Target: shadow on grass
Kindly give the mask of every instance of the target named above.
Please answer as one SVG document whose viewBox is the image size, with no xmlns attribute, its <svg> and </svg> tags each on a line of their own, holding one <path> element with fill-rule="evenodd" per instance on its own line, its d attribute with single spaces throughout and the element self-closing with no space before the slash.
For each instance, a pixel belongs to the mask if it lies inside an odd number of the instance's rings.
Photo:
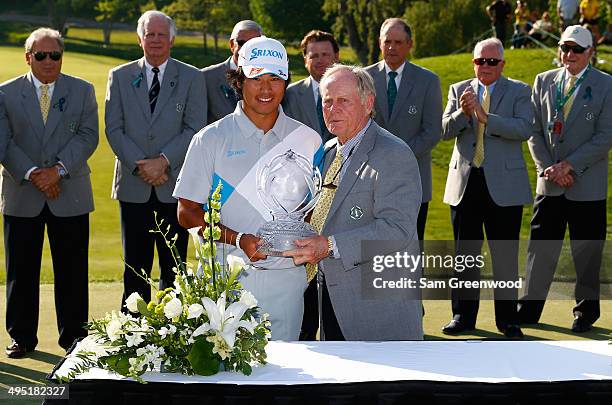
<svg viewBox="0 0 612 405">
<path fill-rule="evenodd" d="M 426 334 L 424 336 L 424 340 L 484 340 L 506 340 L 502 334 L 497 333 L 490 331 L 479 329 L 475 329 L 463 334 L 443 336 L 430 335 Z"/>
<path fill-rule="evenodd" d="M 28 356 L 30 358 L 43 362 L 53 365 L 55 365 L 60 362 L 60 361 L 63 357 L 58 355 L 46 352 L 39 351 L 35 351 Z"/>
<path fill-rule="evenodd" d="M 43 383 L 46 379 L 46 373 L 28 368 L 17 366 L 17 365 L 0 362 L 0 384 L 9 385 L 30 384 L 34 381 Z"/>
<path fill-rule="evenodd" d="M 594 325 L 593 329 L 587 332 L 578 334 L 572 331 L 569 325 L 567 328 L 555 325 L 540 323 L 536 324 L 526 325 L 522 326 L 524 332 L 525 332 L 525 328 L 558 333 L 567 335 L 569 338 L 574 339 L 578 337 L 595 340 L 604 340 L 609 339 L 612 333 L 612 329 L 598 327 Z M 546 339 L 535 338 L 542 341 Z"/>
</svg>

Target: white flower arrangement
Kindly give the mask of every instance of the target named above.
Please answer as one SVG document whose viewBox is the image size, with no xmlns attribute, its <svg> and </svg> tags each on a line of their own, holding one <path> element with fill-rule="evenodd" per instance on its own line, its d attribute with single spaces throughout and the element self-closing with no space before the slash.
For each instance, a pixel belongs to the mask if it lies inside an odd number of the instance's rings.
<svg viewBox="0 0 612 405">
<path fill-rule="evenodd" d="M 205 220 L 208 225 L 202 232 L 206 239 L 202 244 L 197 233 L 198 229 L 191 230 L 200 267 L 197 273 L 189 263 L 181 263 L 175 245 L 176 237 L 169 240 L 159 224 L 156 231 L 164 236 L 177 264 L 174 287 L 156 293 L 156 300 L 146 303 L 138 293 L 132 293 L 124 302 L 131 315 L 113 311 L 100 319 L 95 319 L 86 326 L 92 332 L 80 345 L 76 356 L 78 360 L 70 373 L 60 379 L 66 381 L 94 367 L 105 369 L 142 381 L 141 375 L 146 371 L 157 370 L 187 374 L 212 375 L 221 369 L 251 374 L 253 364 L 265 364 L 266 356 L 265 347 L 270 337 L 268 315 L 259 313 L 256 299 L 250 292 L 243 290 L 237 279 L 245 264 L 241 258 L 228 256 L 225 264 L 215 261 L 216 248 L 215 242 L 222 235 L 218 224 L 220 217 L 221 183 L 209 199 Z"/>
</svg>

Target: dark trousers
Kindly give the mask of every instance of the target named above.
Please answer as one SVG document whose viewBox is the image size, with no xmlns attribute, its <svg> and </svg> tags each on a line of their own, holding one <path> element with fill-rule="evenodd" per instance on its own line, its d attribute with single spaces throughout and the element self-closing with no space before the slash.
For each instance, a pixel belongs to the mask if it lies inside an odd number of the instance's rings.
<svg viewBox="0 0 612 405">
<path fill-rule="evenodd" d="M 4 238 L 6 257 L 7 289 L 6 327 L 10 337 L 19 343 L 33 348 L 38 344 L 37 333 L 39 314 L 39 289 L 40 273 L 45 227 L 46 226 L 51 251 L 54 276 L 54 289 L 56 313 L 59 333 L 59 345 L 67 350 L 75 339 L 88 335 L 84 327 L 88 319 L 88 264 L 89 214 L 67 217 L 60 217 L 53 215 L 46 204 L 40 214 L 31 218 L 4 215 Z"/>
<path fill-rule="evenodd" d="M 323 275 L 321 285 L 322 291 L 321 320 L 324 338 L 320 340 L 331 341 L 344 341 L 346 340 L 342 332 L 336 317 L 325 281 L 325 277 Z"/>
<path fill-rule="evenodd" d="M 483 169 L 472 168 L 463 198 L 458 206 L 451 206 L 451 218 L 456 245 L 457 255 L 480 255 L 485 231 L 491 253 L 494 280 L 514 281 L 518 280 L 518 249 L 523 206 L 497 206 L 490 196 L 486 183 Z M 452 310 L 454 319 L 459 320 L 468 327 L 475 327 L 480 295 L 478 289 L 453 289 L 452 294 Z M 516 308 L 518 291 L 509 289 L 496 289 L 494 292 L 496 325 L 500 327 L 518 323 Z M 454 276 L 461 280 L 480 280 L 481 269 L 472 266 L 460 272 L 455 270 Z"/>
<path fill-rule="evenodd" d="M 122 298 L 121 307 L 123 311 L 127 310 L 124 306 L 125 300 L 132 292 L 138 292 L 147 303 L 151 297 L 151 290 L 149 284 L 142 279 L 141 270 L 145 272 L 148 278 L 151 273 L 154 256 L 154 247 L 157 246 L 160 271 L 160 290 L 173 286 L 175 275 L 172 269 L 177 266 L 163 236 L 158 233 L 148 232 L 156 229 L 155 218 L 157 212 L 157 221 L 165 220 L 160 228 L 164 230 L 170 225 L 170 230 L 166 238 L 171 239 L 177 234 L 176 246 L 182 261 L 186 261 L 188 240 L 188 232 L 178 224 L 177 211 L 177 203 L 164 203 L 159 201 L 153 188 L 149 201 L 145 203 L 138 203 L 120 202 L 120 210 L 124 259 L 126 264 L 124 270 L 124 293 Z"/>
<path fill-rule="evenodd" d="M 302 324 L 299 339 L 301 341 L 312 341 L 316 340 L 316 336 L 319 326 L 318 301 L 317 276 L 309 283 L 309 284 L 304 294 L 304 311 Z"/>
<path fill-rule="evenodd" d="M 423 247 L 422 242 L 423 244 L 426 222 L 428 210 L 428 202 L 421 203 L 417 219 L 417 233 L 420 243 L 421 251 Z"/>
<path fill-rule="evenodd" d="M 536 195 L 526 266 L 526 294 L 519 300 L 519 317 L 522 323 L 537 323 L 541 315 L 547 295 L 555 273 L 566 229 L 569 225 L 570 245 L 576 273 L 575 297 L 577 305 L 573 309 L 574 314 L 582 316 L 590 323 L 594 323 L 600 316 L 599 291 L 600 286 L 599 277 L 607 226 L 606 215 L 606 200 L 592 201 L 572 201 L 563 196 L 550 196 Z"/>
<path fill-rule="evenodd" d="M 493 25 L 495 33 L 495 37 L 498 39 L 505 45 L 506 35 L 506 22 L 495 22 Z"/>
</svg>

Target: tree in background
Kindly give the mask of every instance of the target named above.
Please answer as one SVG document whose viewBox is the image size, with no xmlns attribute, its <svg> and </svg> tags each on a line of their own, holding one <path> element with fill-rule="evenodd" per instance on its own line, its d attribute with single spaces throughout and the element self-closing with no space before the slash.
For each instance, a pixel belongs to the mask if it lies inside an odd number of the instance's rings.
<svg viewBox="0 0 612 405">
<path fill-rule="evenodd" d="M 249 5 L 254 20 L 260 24 L 267 36 L 288 41 L 300 41 L 305 34 L 313 29 L 329 30 L 330 26 L 323 18 L 321 11 L 323 0 L 301 1 L 303 0 L 250 0 Z"/>
<path fill-rule="evenodd" d="M 248 4 L 248 0 L 176 0 L 163 8 L 163 11 L 169 15 L 176 21 L 177 25 L 180 29 L 197 31 L 202 33 L 203 37 L 204 54 L 208 51 L 207 38 L 208 33 L 213 36 L 214 44 L 214 53 L 218 54 L 218 41 L 220 33 L 225 32 L 230 33 L 235 23 L 243 19 L 250 19 L 251 15 Z"/>
<path fill-rule="evenodd" d="M 490 0 L 421 0 L 413 2 L 403 16 L 413 29 L 415 40 L 413 55 L 417 57 L 423 57 L 453 53 L 457 51 L 470 52 L 473 46 L 479 39 L 483 39 L 492 35 L 490 23 L 485 11 L 486 4 L 490 4 Z"/>
<path fill-rule="evenodd" d="M 403 16 L 412 0 L 325 0 L 323 6 L 324 13 L 329 19 L 334 19 L 333 30 L 336 36 L 341 39 L 347 39 L 349 45 L 354 51 L 362 65 L 368 65 L 378 60 L 380 51 L 378 44 L 379 30 L 382 23 L 387 18 Z"/>
<path fill-rule="evenodd" d="M 96 21 L 102 22 L 103 36 L 103 40 L 106 45 L 110 45 L 111 35 L 114 23 L 121 22 L 131 22 L 136 20 L 140 13 L 141 0 L 98 0 L 95 6 L 95 9 L 98 14 L 96 16 Z"/>
<path fill-rule="evenodd" d="M 68 16 L 72 16 L 79 15 L 84 13 L 87 14 L 86 10 L 92 10 L 95 0 L 40 0 L 46 3 L 47 9 L 47 13 L 49 20 L 49 26 L 57 30 L 65 36 L 67 32 L 66 21 Z"/>
</svg>

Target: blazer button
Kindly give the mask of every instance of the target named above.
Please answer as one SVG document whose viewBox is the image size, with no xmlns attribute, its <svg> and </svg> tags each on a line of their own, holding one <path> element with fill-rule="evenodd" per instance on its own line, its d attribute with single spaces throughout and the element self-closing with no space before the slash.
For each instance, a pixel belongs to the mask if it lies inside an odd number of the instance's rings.
<svg viewBox="0 0 612 405">
<path fill-rule="evenodd" d="M 472 143 L 474 144 L 471 146 L 476 147 L 476 143 Z"/>
</svg>

